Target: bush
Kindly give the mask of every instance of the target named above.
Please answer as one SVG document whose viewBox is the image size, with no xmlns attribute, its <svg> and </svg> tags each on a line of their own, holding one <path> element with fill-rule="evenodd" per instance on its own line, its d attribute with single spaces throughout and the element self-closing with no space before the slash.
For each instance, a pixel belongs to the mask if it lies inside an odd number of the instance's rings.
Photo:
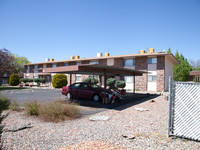
<svg viewBox="0 0 200 150">
<path fill-rule="evenodd" d="M 38 101 L 33 101 L 35 102 L 25 103 L 25 108 L 24 108 L 27 114 L 31 115 L 35 115 L 38 116 L 39 114 L 39 107 L 40 105 L 36 102 Z"/>
<path fill-rule="evenodd" d="M 44 84 L 46 82 L 45 78 L 39 78 L 40 82 Z"/>
<path fill-rule="evenodd" d="M 67 85 L 68 81 L 67 83 L 67 76 L 63 74 L 58 74 L 54 75 L 52 80 L 52 84 L 54 88 L 62 88 L 62 87 Z"/>
<path fill-rule="evenodd" d="M 10 105 L 9 109 L 11 109 L 13 111 L 19 111 L 20 110 L 19 105 L 17 102 L 12 102 Z"/>
<path fill-rule="evenodd" d="M 124 88 L 126 85 L 125 81 L 121 80 L 117 80 L 115 84 L 117 88 Z"/>
<path fill-rule="evenodd" d="M 33 82 L 33 79 L 28 79 L 28 82 Z"/>
<path fill-rule="evenodd" d="M 2 135 L 4 127 L 4 124 L 3 126 L 2 122 L 8 115 L 9 114 L 2 115 L 2 113 L 3 111 L 8 109 L 10 104 L 10 101 L 7 97 L 0 95 L 0 149 L 3 149 Z"/>
<path fill-rule="evenodd" d="M 26 84 L 27 83 L 29 79 L 25 78 L 21 78 L 20 80 L 20 84 L 22 82 Z"/>
<path fill-rule="evenodd" d="M 67 103 L 63 104 L 63 103 L 59 101 L 56 101 L 46 104 L 41 105 L 40 109 L 39 110 L 39 117 L 40 117 L 45 121 L 57 122 L 62 121 L 66 119 L 76 118 L 80 116 L 80 111 L 76 105 L 71 103 Z"/>
<path fill-rule="evenodd" d="M 83 78 L 82 82 L 89 83 L 97 84 L 98 83 L 98 79 L 97 78 L 89 77 L 84 79 Z"/>
<path fill-rule="evenodd" d="M 107 78 L 106 85 L 109 86 L 110 89 L 114 87 L 116 81 L 117 80 L 113 78 L 109 78 L 108 80 Z"/>
<path fill-rule="evenodd" d="M 19 79 L 20 81 L 19 75 L 15 74 L 12 74 L 9 78 L 9 84 L 12 86 L 17 86 L 19 83 Z"/>
</svg>

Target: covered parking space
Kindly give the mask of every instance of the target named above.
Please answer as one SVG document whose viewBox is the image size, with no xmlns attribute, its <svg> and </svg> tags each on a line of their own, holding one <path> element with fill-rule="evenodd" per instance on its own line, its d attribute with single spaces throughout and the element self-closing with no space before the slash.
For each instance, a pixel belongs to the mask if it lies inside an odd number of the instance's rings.
<svg viewBox="0 0 200 150">
<path fill-rule="evenodd" d="M 65 73 L 70 75 L 70 84 L 72 84 L 72 74 L 78 74 L 95 75 L 99 75 L 104 76 L 104 85 L 106 85 L 107 76 L 141 76 L 145 73 L 148 73 L 143 71 L 138 71 L 121 67 L 109 66 L 105 65 L 93 64 L 83 64 L 81 65 L 66 66 L 51 68 L 43 68 L 43 73 Z M 134 77 L 134 82 L 133 86 L 134 91 L 132 92 L 135 92 L 135 79 Z M 106 88 L 106 86 L 103 87 Z"/>
</svg>

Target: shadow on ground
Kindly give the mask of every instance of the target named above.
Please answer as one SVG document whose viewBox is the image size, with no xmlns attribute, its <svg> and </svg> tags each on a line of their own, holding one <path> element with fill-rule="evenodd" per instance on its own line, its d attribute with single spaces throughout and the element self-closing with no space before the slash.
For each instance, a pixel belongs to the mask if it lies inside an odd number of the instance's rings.
<svg viewBox="0 0 200 150">
<path fill-rule="evenodd" d="M 131 93 L 127 93 L 124 100 L 122 101 L 111 104 L 107 104 L 100 102 L 95 102 L 91 100 L 82 99 L 80 100 L 73 100 L 73 102 L 77 103 L 81 106 L 83 106 L 97 108 L 113 109 L 118 110 L 120 111 L 130 107 L 137 104 L 142 103 L 146 101 L 150 100 L 159 96 L 158 94 L 143 94 L 135 93 L 137 94 Z"/>
</svg>

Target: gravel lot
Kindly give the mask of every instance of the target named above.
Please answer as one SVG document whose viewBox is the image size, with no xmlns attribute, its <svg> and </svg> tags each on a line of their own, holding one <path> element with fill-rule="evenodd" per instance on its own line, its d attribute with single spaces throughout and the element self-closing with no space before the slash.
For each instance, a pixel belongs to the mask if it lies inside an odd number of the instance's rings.
<svg viewBox="0 0 200 150">
<path fill-rule="evenodd" d="M 66 121 L 58 123 L 51 123 L 43 122 L 36 118 L 27 116 L 22 112 L 11 112 L 8 117 L 4 120 L 7 130 L 11 130 L 29 124 L 33 127 L 15 132 L 3 132 L 4 145 L 6 149 L 83 149 L 89 149 L 87 150 L 96 149 L 166 149 L 193 149 L 195 150 L 200 149 L 200 143 L 183 139 L 173 139 L 167 137 L 167 119 L 168 101 L 164 99 L 164 96 L 158 96 L 160 97 L 154 98 L 155 102 L 150 104 L 147 100 L 132 104 L 130 102 L 124 109 L 110 109 L 97 113 L 92 116 L 107 116 L 111 118 L 106 121 L 90 121 L 91 115 L 86 115 L 79 119 Z M 136 107 L 148 109 L 148 111 L 141 112 L 134 109 Z"/>
</svg>

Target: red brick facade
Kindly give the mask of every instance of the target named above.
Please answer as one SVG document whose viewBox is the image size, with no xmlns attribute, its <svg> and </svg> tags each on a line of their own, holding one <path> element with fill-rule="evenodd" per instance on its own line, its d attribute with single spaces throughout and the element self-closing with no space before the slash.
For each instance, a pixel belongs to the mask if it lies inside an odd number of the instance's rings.
<svg viewBox="0 0 200 150">
<path fill-rule="evenodd" d="M 161 92 L 164 91 L 165 91 L 165 85 L 164 87 L 165 83 L 165 57 L 163 56 L 158 56 L 157 59 L 157 91 Z"/>
<path fill-rule="evenodd" d="M 135 89 L 138 89 L 143 91 L 147 91 L 147 74 L 143 74 L 142 76 L 136 76 L 135 79 Z M 147 57 L 136 57 L 135 60 L 135 70 L 143 71 L 147 71 L 148 66 L 147 65 Z"/>
</svg>

